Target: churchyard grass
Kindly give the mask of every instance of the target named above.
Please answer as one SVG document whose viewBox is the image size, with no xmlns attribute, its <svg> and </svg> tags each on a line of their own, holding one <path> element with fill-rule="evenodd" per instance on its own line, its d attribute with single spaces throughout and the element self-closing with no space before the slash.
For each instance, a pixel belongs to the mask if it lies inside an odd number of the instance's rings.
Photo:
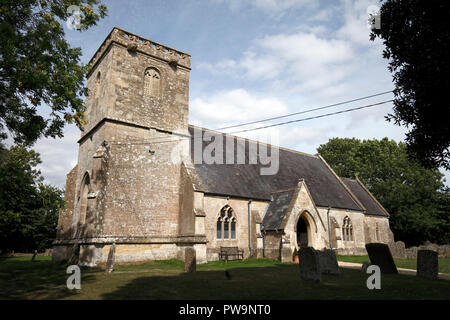
<svg viewBox="0 0 450 320">
<path fill-rule="evenodd" d="M 212 262 L 197 266 L 197 272 L 185 274 L 183 262 L 178 260 L 159 261 L 120 265 L 116 265 L 112 274 L 107 274 L 102 267 L 81 270 L 81 290 L 69 290 L 66 286 L 67 275 L 65 266 L 51 264 L 51 258 L 38 256 L 35 262 L 30 261 L 31 257 L 0 258 L 0 299 L 203 299 L 356 299 L 450 299 L 450 281 L 441 280 L 433 281 L 406 275 L 381 275 L 381 290 L 370 290 L 365 286 L 368 275 L 359 270 L 343 269 L 340 276 L 322 275 L 322 283 L 302 281 L 297 263 L 280 263 L 279 261 L 266 259 L 223 262 Z M 224 270 L 228 270 L 231 280 L 226 279 Z"/>
<path fill-rule="evenodd" d="M 417 266 L 417 262 L 416 259 L 402 259 L 394 258 L 394 261 L 398 269 L 399 268 L 411 269 L 415 270 Z M 369 256 L 337 256 L 338 261 L 348 262 L 361 263 L 366 262 L 364 261 L 370 262 Z M 450 258 L 439 258 L 439 273 L 450 273 Z"/>
</svg>

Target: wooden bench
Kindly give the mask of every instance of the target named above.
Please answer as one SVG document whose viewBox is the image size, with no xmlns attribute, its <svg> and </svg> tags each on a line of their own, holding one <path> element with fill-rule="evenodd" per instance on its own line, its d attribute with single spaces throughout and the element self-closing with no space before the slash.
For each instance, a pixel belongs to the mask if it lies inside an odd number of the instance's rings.
<svg viewBox="0 0 450 320">
<path fill-rule="evenodd" d="M 242 260 L 243 258 L 243 250 L 242 250 L 237 247 L 220 247 L 219 258 L 219 260 L 225 261 L 232 260 Z M 235 259 L 230 259 L 230 257 L 234 258 Z"/>
</svg>

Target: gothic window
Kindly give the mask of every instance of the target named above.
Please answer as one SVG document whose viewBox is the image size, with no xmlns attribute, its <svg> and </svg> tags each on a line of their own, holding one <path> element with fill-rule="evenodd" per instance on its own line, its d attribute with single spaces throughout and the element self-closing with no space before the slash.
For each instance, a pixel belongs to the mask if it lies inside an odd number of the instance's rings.
<svg viewBox="0 0 450 320">
<path fill-rule="evenodd" d="M 145 70 L 144 79 L 144 95 L 147 96 L 152 96 L 156 97 L 159 96 L 160 88 L 160 83 L 161 79 L 159 71 L 154 68 L 149 68 Z"/>
<path fill-rule="evenodd" d="M 217 239 L 236 239 L 236 219 L 233 210 L 230 206 L 226 205 L 221 210 L 218 217 L 217 222 Z"/>
<path fill-rule="evenodd" d="M 353 229 L 351 221 L 349 217 L 347 215 L 344 219 L 342 228 L 343 240 L 346 241 L 353 241 Z"/>
<path fill-rule="evenodd" d="M 221 239 L 222 237 L 222 226 L 223 222 L 221 218 L 219 216 L 217 223 L 217 239 Z"/>
</svg>

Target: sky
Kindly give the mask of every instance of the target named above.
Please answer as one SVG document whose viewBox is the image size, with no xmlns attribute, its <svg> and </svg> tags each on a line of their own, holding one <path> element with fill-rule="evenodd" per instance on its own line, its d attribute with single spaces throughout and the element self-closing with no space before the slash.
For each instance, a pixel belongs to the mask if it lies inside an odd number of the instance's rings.
<svg viewBox="0 0 450 320">
<path fill-rule="evenodd" d="M 293 113 L 393 90 L 392 76 L 387 69 L 388 61 L 382 58 L 383 45 L 380 40 L 370 41 L 366 15 L 369 6 L 378 5 L 378 0 L 335 1 L 313 0 L 135 0 L 125 1 L 115 0 L 105 2 L 108 8 L 108 16 L 89 30 L 81 32 L 66 28 L 66 37 L 71 45 L 82 49 L 82 63 L 87 63 L 114 26 L 190 54 L 191 62 L 189 97 L 189 123 L 199 125 L 211 129 Z M 385 116 L 392 112 L 392 102 L 377 106 L 332 116 L 240 134 L 253 139 L 275 142 L 283 147 L 314 154 L 318 146 L 335 137 L 355 137 L 359 139 L 380 139 L 387 137 L 398 142 L 405 139 L 406 129 L 386 121 Z M 66 175 L 77 162 L 79 131 L 74 125 L 66 125 L 63 139 L 40 139 L 33 148 L 41 154 L 42 163 L 39 168 L 48 183 L 64 188 Z M 323 110 L 281 119 L 272 123 L 304 118 L 385 101 L 394 98 L 391 92 L 385 95 Z M 252 126 L 266 125 L 272 122 L 263 122 Z"/>
</svg>

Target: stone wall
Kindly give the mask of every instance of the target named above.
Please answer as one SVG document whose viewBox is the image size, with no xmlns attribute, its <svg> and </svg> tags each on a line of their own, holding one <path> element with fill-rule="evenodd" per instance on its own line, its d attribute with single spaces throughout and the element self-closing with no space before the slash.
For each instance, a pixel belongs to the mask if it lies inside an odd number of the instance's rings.
<svg viewBox="0 0 450 320">
<path fill-rule="evenodd" d="M 182 171 L 180 162 L 173 163 L 172 153 L 180 138 L 187 134 L 190 61 L 188 55 L 154 43 L 115 28 L 91 61 L 88 80 L 89 96 L 86 101 L 86 124 L 79 143 L 78 164 L 68 175 L 65 198 L 68 206 L 60 215 L 54 256 L 56 260 L 64 258 L 77 238 L 80 244 L 80 260 L 82 264 L 91 265 L 106 258 L 103 252 L 112 243 L 116 243 L 116 261 L 141 259 L 145 257 L 155 259 L 174 258 L 178 257 L 178 246 L 192 245 L 205 242 L 201 235 L 195 235 L 192 203 L 193 191 L 186 176 Z M 149 67 L 158 72 L 158 86 L 150 94 L 144 86 Z M 179 229 L 179 222 L 191 221 Z M 180 194 L 186 195 L 186 202 L 181 201 Z"/>
<path fill-rule="evenodd" d="M 329 214 L 330 218 L 331 238 L 335 238 L 336 240 L 337 247 L 333 247 L 337 254 L 342 255 L 350 255 L 365 254 L 365 244 L 364 229 L 365 217 L 362 211 L 347 210 L 335 208 L 331 208 Z M 353 231 L 353 236 L 352 240 L 344 240 L 342 229 L 344 218 L 350 217 L 351 224 Z M 323 207 L 318 209 L 322 218 L 326 224 L 328 229 L 327 213 L 328 209 Z M 326 235 L 328 245 L 328 232 Z"/>
<path fill-rule="evenodd" d="M 218 260 L 218 253 L 221 246 L 228 247 L 238 247 L 244 251 L 244 258 L 248 258 L 250 253 L 249 246 L 249 228 L 248 224 L 249 218 L 248 205 L 249 199 L 231 198 L 220 196 L 204 195 L 202 207 L 205 213 L 205 232 L 207 240 L 207 260 L 210 261 Z M 236 217 L 236 239 L 217 239 L 217 221 L 220 211 L 225 205 L 229 205 L 233 210 Z M 267 205 L 268 202 L 252 200 L 250 207 L 250 221 L 251 223 L 250 232 L 252 252 L 252 256 L 256 256 L 257 252 L 257 233 L 256 226 L 258 220 L 256 214 L 261 217 Z"/>
<path fill-rule="evenodd" d="M 450 245 L 439 245 L 427 242 L 426 244 L 417 247 L 417 246 L 410 247 L 405 249 L 405 254 L 408 259 L 417 259 L 417 254 L 419 249 L 427 250 L 431 250 L 437 252 L 438 252 L 438 257 L 441 258 L 450 258 Z"/>
<path fill-rule="evenodd" d="M 276 232 L 278 231 L 266 231 L 264 237 L 265 241 L 264 256 L 265 258 L 276 259 L 281 260 L 281 244 L 283 232 L 282 231 Z"/>
</svg>

